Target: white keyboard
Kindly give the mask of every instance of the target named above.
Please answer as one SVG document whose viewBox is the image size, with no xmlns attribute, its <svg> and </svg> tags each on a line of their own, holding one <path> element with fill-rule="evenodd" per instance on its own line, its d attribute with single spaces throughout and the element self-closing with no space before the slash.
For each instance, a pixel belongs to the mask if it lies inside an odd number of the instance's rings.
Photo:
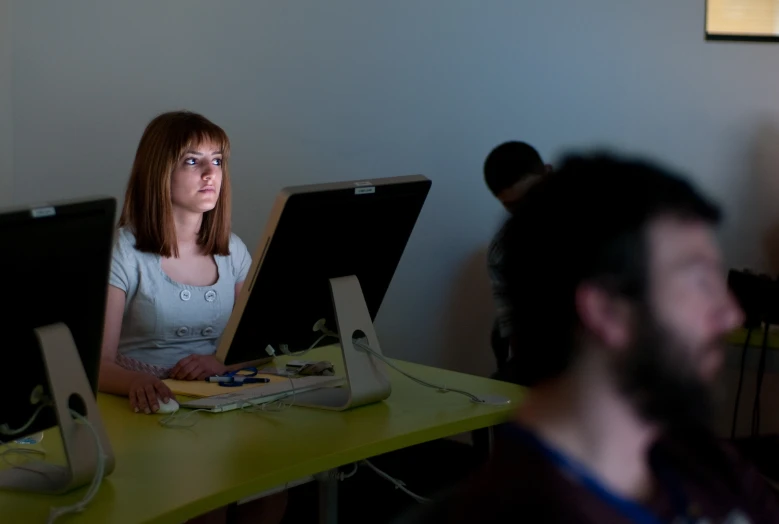
<svg viewBox="0 0 779 524">
<path fill-rule="evenodd" d="M 244 387 L 226 388 L 226 393 L 214 396 L 206 397 L 182 403 L 180 407 L 222 412 L 239 409 L 248 405 L 255 405 L 273 402 L 283 399 L 293 399 L 295 394 L 300 394 L 326 387 L 335 387 L 341 385 L 344 381 L 344 377 L 324 376 L 312 376 L 308 377 L 294 378 L 255 387 Z"/>
</svg>

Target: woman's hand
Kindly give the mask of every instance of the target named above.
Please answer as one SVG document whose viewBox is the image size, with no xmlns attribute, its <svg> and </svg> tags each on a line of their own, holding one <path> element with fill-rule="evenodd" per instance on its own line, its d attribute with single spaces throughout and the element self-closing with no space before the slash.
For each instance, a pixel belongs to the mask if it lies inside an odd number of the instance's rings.
<svg viewBox="0 0 779 524">
<path fill-rule="evenodd" d="M 181 380 L 205 380 L 208 376 L 222 375 L 228 371 L 227 367 L 222 364 L 212 355 L 191 355 L 180 360 L 170 371 L 170 378 Z"/>
<path fill-rule="evenodd" d="M 140 373 L 130 382 L 128 394 L 131 407 L 137 413 L 141 411 L 147 414 L 156 413 L 159 409 L 159 399 L 166 403 L 170 399 L 174 397 L 167 385 L 158 378 L 153 375 Z"/>
</svg>

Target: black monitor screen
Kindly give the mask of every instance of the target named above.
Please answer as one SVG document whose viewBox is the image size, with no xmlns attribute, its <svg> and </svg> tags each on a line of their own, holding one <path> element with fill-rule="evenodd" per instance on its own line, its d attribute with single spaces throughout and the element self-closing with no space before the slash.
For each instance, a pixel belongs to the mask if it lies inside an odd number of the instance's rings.
<svg viewBox="0 0 779 524">
<path fill-rule="evenodd" d="M 3 318 L 5 327 L 2 339 L 4 376 L 0 383 L 0 396 L 3 400 L 0 410 L 0 424 L 7 424 L 11 428 L 18 428 L 30 419 L 36 408 L 30 404 L 31 392 L 40 384 L 48 395 L 48 386 L 41 352 L 33 329 L 62 321 L 71 331 L 92 388 L 96 392 L 101 347 L 108 274 L 115 226 L 115 200 L 102 199 L 0 213 L 0 245 L 3 251 L 0 262 L 5 302 Z M 35 423 L 25 433 L 33 433 L 55 425 L 56 419 L 52 409 L 42 411 Z M 0 436 L 0 440 L 9 440 L 8 436 Z"/>
<path fill-rule="evenodd" d="M 432 183 L 424 177 L 409 177 L 407 182 L 382 185 L 380 181 L 367 188 L 358 185 L 344 189 L 308 189 L 297 192 L 293 188 L 270 240 L 259 270 L 254 275 L 254 284 L 225 362 L 234 363 L 253 360 L 264 356 L 264 348 L 270 343 L 277 351 L 285 344 L 291 352 L 306 349 L 320 336 L 311 329 L 318 320 L 324 318 L 330 330 L 337 330 L 333 308 L 329 279 L 354 274 L 359 280 L 371 318 L 375 319 Z"/>
</svg>

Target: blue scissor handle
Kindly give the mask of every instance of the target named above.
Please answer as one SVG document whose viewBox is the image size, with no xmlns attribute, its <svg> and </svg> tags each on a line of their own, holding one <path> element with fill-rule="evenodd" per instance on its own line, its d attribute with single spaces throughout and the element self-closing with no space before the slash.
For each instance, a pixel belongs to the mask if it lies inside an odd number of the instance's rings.
<svg viewBox="0 0 779 524">
<path fill-rule="evenodd" d="M 248 379 L 244 383 L 253 383 L 253 379 L 250 377 L 255 377 L 258 373 L 258 369 L 255 367 L 249 367 L 229 372 L 221 376 L 226 377 L 239 377 L 242 379 Z M 219 386 L 224 387 L 239 387 L 243 385 L 245 380 L 232 380 L 229 382 L 219 382 Z"/>
</svg>

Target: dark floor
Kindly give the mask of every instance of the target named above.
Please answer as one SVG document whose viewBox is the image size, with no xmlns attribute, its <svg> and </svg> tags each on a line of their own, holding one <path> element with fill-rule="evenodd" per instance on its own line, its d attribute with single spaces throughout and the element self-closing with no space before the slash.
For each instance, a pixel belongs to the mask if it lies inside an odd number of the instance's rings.
<svg viewBox="0 0 779 524">
<path fill-rule="evenodd" d="M 760 472 L 774 483 L 779 482 L 779 435 L 770 434 L 761 436 L 738 438 L 731 442 L 741 453 L 744 457 L 754 464 Z"/>
<path fill-rule="evenodd" d="M 404 449 L 370 459 L 371 463 L 393 477 L 404 482 L 407 488 L 420 496 L 431 497 L 463 479 L 481 463 L 481 456 L 472 446 L 448 440 L 439 440 Z M 339 483 L 339 524 L 380 524 L 392 521 L 418 503 L 367 467 L 361 466 L 355 475 Z M 283 524 L 316 524 L 318 520 L 318 484 L 309 483 L 290 490 L 289 506 Z M 347 465 L 342 471 L 349 473 L 353 468 Z M 366 516 L 364 508 L 370 508 L 371 516 Z"/>
</svg>

